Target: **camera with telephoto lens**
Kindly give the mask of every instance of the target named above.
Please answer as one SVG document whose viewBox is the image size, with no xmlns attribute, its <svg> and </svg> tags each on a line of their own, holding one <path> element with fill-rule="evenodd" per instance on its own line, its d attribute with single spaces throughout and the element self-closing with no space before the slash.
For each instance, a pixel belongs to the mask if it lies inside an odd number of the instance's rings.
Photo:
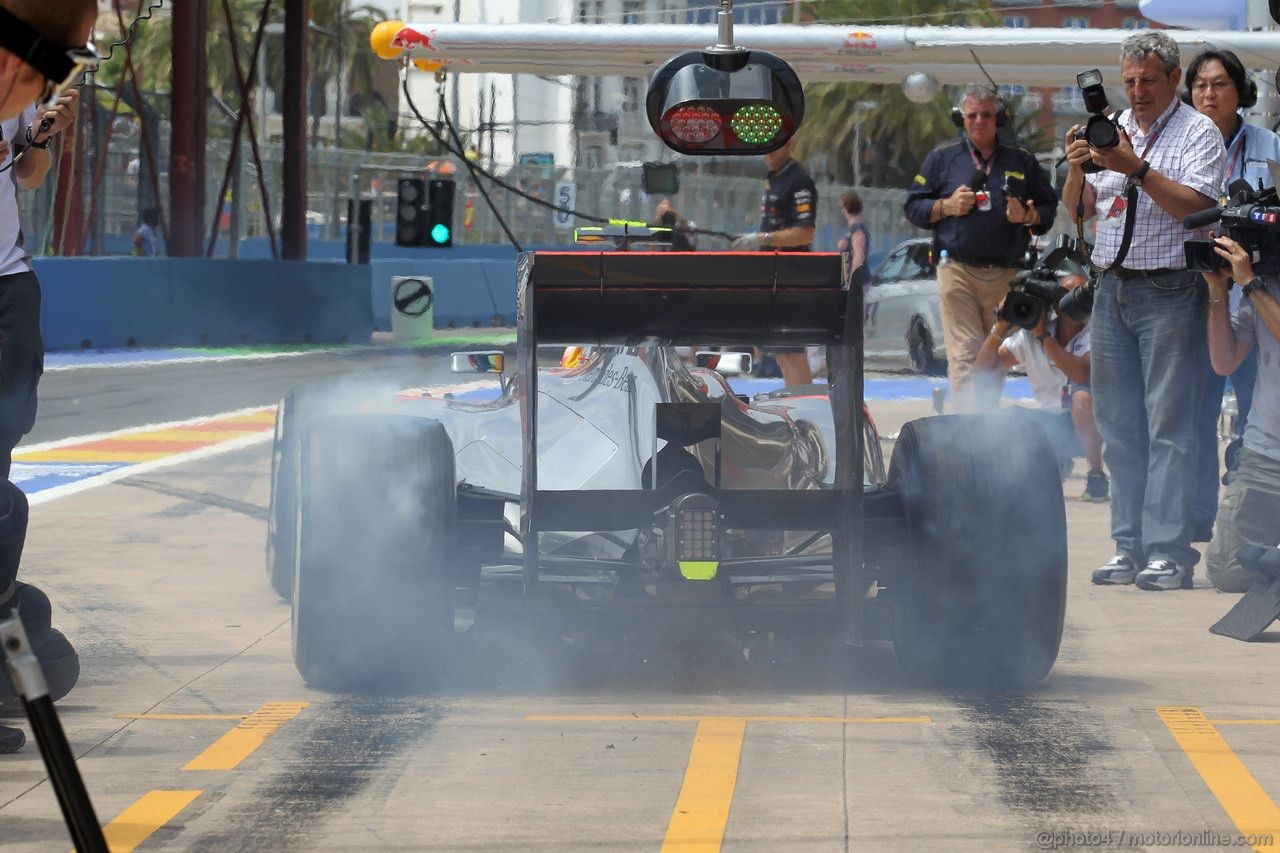
<svg viewBox="0 0 1280 853">
<path fill-rule="evenodd" d="M 1256 190 L 1250 187 L 1246 180 L 1238 179 L 1228 187 L 1230 196 L 1226 204 L 1189 215 L 1183 219 L 1184 229 L 1194 230 L 1219 222 L 1219 233 L 1229 237 L 1242 246 L 1249 254 L 1253 271 L 1259 275 L 1280 275 L 1280 200 L 1274 187 Z M 1216 253 L 1214 239 L 1196 239 L 1185 240 L 1184 249 L 1188 271 L 1212 272 L 1228 267 L 1226 260 Z"/>
<path fill-rule="evenodd" d="M 1109 106 L 1103 84 L 1103 77 L 1098 68 L 1077 74 L 1077 81 L 1084 100 L 1085 109 L 1090 115 L 1084 127 L 1076 130 L 1072 138 L 1086 140 L 1093 148 L 1105 149 L 1117 146 L 1120 138 L 1118 126 L 1107 114 Z M 1104 168 L 1091 159 L 1082 164 L 1082 169 L 1087 173 L 1098 173 Z"/>
</svg>

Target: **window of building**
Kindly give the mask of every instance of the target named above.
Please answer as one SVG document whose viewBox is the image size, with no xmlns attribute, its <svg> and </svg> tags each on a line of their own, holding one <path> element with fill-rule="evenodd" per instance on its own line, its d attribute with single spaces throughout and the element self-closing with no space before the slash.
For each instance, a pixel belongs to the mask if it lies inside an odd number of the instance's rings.
<svg viewBox="0 0 1280 853">
<path fill-rule="evenodd" d="M 623 78 L 623 112 L 635 112 L 639 111 L 642 99 L 642 91 L 641 80 L 638 78 Z"/>
<path fill-rule="evenodd" d="M 1004 27 L 1025 28 L 1030 27 L 1027 17 L 1023 16 L 1006 16 L 1004 19 Z"/>
<path fill-rule="evenodd" d="M 1143 29 L 1148 28 L 1148 21 L 1144 18 L 1137 18 L 1129 17 L 1124 19 L 1122 24 L 1124 29 Z"/>
<path fill-rule="evenodd" d="M 624 0 L 622 8 L 622 24 L 637 24 L 643 22 L 644 12 L 644 4 L 643 0 Z"/>
<path fill-rule="evenodd" d="M 1088 20 L 1083 17 L 1066 17 L 1063 22 L 1063 26 L 1069 28 L 1079 28 L 1081 29 L 1088 28 Z"/>
</svg>

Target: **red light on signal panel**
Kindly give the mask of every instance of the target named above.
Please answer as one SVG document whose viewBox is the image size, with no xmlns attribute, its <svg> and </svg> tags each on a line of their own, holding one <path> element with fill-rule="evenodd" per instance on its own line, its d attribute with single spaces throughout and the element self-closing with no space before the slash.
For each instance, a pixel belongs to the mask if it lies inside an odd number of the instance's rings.
<svg viewBox="0 0 1280 853">
<path fill-rule="evenodd" d="M 678 106 L 667 114 L 666 120 L 669 124 L 672 136 L 687 144 L 703 144 L 717 137 L 721 132 L 723 121 L 717 110 L 709 106 L 693 104 Z"/>
</svg>

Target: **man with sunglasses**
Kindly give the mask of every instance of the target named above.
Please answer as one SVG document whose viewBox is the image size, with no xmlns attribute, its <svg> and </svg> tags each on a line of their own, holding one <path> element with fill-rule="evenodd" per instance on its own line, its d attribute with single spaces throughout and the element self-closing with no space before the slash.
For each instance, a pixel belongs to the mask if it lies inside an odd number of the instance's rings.
<svg viewBox="0 0 1280 853">
<path fill-rule="evenodd" d="M 15 182 L 30 190 L 41 184 L 52 162 L 48 150 L 51 138 L 72 123 L 78 95 L 70 88 L 84 71 L 96 67 L 96 54 L 86 46 L 97 12 L 94 0 L 0 0 L 0 169 L 0 265 L 0 472 L 5 476 L 0 485 L 0 619 L 8 618 L 14 610 L 19 611 L 56 696 L 69 690 L 78 672 L 78 658 L 63 636 L 51 628 L 49 599 L 37 588 L 16 580 L 26 533 L 28 504 L 22 492 L 8 480 L 12 449 L 34 423 L 37 384 L 42 371 L 43 346 L 39 331 L 40 287 L 22 249 Z M 0 726 L 0 753 L 17 751 L 26 740 L 22 730 Z M 0 676 L 0 714 L 12 714 L 18 706 L 8 679 Z"/>
<path fill-rule="evenodd" d="M 999 379 L 975 370 L 978 353 L 995 319 L 995 311 L 1020 268 L 1031 235 L 1043 235 L 1053 226 L 1058 196 L 1031 151 L 998 137 L 997 128 L 1006 122 L 1005 108 L 991 87 L 975 83 L 966 87 L 952 119 L 964 130 L 959 139 L 941 144 L 928 155 L 908 192 L 904 213 L 915 226 L 933 230 L 935 248 L 941 250 L 937 279 L 953 409 L 959 413 L 997 408 L 1002 387 Z"/>
</svg>

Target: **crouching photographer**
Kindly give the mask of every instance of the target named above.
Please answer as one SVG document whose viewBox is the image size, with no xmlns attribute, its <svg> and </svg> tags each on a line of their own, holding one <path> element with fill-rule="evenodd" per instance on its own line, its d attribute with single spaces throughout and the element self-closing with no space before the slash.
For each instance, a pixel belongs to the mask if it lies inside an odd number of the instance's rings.
<svg viewBox="0 0 1280 853">
<path fill-rule="evenodd" d="M 1094 418 L 1088 325 L 1059 310 L 1062 300 L 1087 282 L 1082 270 L 1072 265 L 1055 272 L 1040 270 L 1019 274 L 1015 287 L 1000 303 L 993 327 L 979 350 L 975 367 L 981 374 L 998 373 L 1019 364 L 1025 369 L 1039 415 L 1055 449 L 1065 478 L 1076 456 L 1084 455 L 1089 465 L 1082 502 L 1106 502 L 1110 487 L 1102 465 L 1102 441 Z"/>
<path fill-rule="evenodd" d="M 1209 287 L 1208 338 L 1213 371 L 1225 377 L 1234 371 L 1256 346 L 1259 350 L 1259 369 L 1251 418 L 1246 428 L 1236 468 L 1227 474 L 1228 484 L 1219 511 L 1218 522 L 1206 556 L 1208 578 L 1220 591 L 1241 593 L 1249 590 L 1255 578 L 1238 560 L 1243 545 L 1273 546 L 1280 537 L 1280 300 L 1280 275 L 1255 276 L 1251 253 L 1233 238 L 1217 236 L 1213 250 L 1223 261 L 1223 268 L 1202 273 Z M 1234 315 L 1227 310 L 1232 279 L 1241 286 L 1242 300 Z"/>
</svg>

